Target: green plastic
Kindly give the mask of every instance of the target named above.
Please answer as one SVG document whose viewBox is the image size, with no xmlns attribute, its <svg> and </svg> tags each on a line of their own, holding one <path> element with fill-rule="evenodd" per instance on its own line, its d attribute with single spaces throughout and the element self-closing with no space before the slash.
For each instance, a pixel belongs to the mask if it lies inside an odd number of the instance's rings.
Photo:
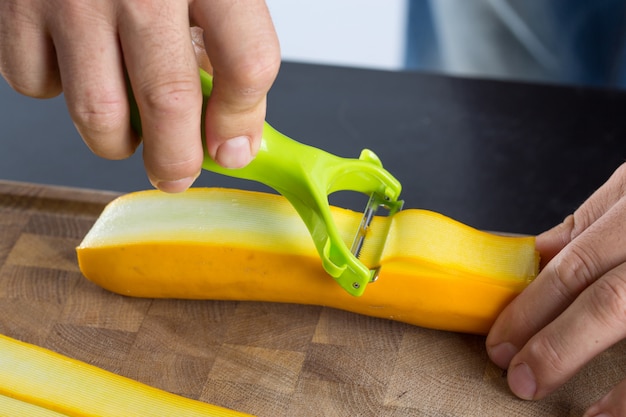
<svg viewBox="0 0 626 417">
<path fill-rule="evenodd" d="M 368 283 L 376 279 L 377 269 L 369 270 L 357 257 L 358 253 L 353 253 L 342 239 L 332 217 L 328 200 L 328 194 L 343 190 L 356 191 L 372 196 L 372 201 L 385 207 L 393 213 L 401 208 L 402 202 L 398 200 L 401 189 L 399 181 L 383 168 L 379 158 L 371 151 L 366 149 L 361 152 L 359 159 L 343 158 L 293 140 L 277 131 L 265 122 L 261 146 L 254 160 L 242 169 L 225 169 L 212 160 L 205 149 L 204 169 L 229 176 L 261 182 L 277 191 L 289 200 L 308 228 L 322 261 L 324 269 L 349 293 L 355 296 L 362 295 Z M 212 77 L 200 69 L 202 89 L 205 103 L 212 90 Z M 133 127 L 141 133 L 139 115 L 131 93 L 132 117 Z"/>
</svg>

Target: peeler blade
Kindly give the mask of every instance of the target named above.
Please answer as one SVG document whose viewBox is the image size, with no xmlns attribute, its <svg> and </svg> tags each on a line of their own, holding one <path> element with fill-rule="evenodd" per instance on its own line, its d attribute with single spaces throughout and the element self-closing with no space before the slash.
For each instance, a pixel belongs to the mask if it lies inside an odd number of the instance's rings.
<svg viewBox="0 0 626 417">
<path fill-rule="evenodd" d="M 362 218 L 352 243 L 351 248 L 351 252 L 358 260 L 359 258 L 372 221 L 381 208 L 387 209 L 389 217 L 400 211 L 404 205 L 402 200 L 391 201 L 388 197 L 384 197 L 377 193 L 372 193 L 364 210 Z M 380 267 L 376 267 L 370 271 L 373 271 L 369 282 L 373 282 L 377 280 L 380 271 Z"/>
</svg>

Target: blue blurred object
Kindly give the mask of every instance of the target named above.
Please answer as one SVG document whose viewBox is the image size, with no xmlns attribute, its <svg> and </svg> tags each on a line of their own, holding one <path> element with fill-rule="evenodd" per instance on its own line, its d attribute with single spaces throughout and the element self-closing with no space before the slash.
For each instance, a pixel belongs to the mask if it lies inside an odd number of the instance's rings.
<svg viewBox="0 0 626 417">
<path fill-rule="evenodd" d="M 626 1 L 619 0 L 409 0 L 406 64 L 407 69 L 416 69 L 479 77 L 512 79 L 609 87 L 626 87 Z"/>
</svg>

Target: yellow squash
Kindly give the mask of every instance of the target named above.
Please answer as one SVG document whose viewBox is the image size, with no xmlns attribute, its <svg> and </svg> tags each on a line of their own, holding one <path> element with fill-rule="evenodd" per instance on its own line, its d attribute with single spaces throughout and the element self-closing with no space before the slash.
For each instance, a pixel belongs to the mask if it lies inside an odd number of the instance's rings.
<svg viewBox="0 0 626 417">
<path fill-rule="evenodd" d="M 82 362 L 64 356 L 42 348 L 0 335 L 0 416 L 15 417 L 91 416 L 108 417 L 202 417 L 244 417 L 249 415 L 179 396 L 151 387 Z"/>
<path fill-rule="evenodd" d="M 367 267 L 382 266 L 379 279 L 368 286 L 362 297 L 351 297 L 325 273 L 308 231 L 288 201 L 279 195 L 226 189 L 192 189 L 182 194 L 170 195 L 155 191 L 144 191 L 125 195 L 109 204 L 77 249 L 79 265 L 86 278 L 111 291 L 135 297 L 264 301 L 323 305 L 367 315 L 391 319 L 431 328 L 481 334 L 486 333 L 497 315 L 537 274 L 538 262 L 534 237 L 511 237 L 482 232 L 434 212 L 413 209 L 400 212 L 392 217 L 375 217 L 359 257 Z M 333 207 L 333 217 L 349 246 L 362 217 L 361 213 Z"/>
</svg>

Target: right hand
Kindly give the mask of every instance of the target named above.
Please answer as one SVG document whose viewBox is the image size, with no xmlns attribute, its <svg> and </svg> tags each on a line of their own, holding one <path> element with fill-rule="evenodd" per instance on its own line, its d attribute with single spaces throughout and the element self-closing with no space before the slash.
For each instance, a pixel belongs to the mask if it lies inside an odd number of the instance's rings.
<svg viewBox="0 0 626 417">
<path fill-rule="evenodd" d="M 112 160 L 131 156 L 140 142 L 131 130 L 125 76 L 127 71 L 140 110 L 143 130 L 145 167 L 150 181 L 163 191 L 178 192 L 188 188 L 200 172 L 203 156 L 200 134 L 202 99 L 196 61 L 190 33 L 190 23 L 201 27 L 214 78 L 214 88 L 205 115 L 207 146 L 211 157 L 224 167 L 237 168 L 244 166 L 254 157 L 260 145 L 267 93 L 277 74 L 280 61 L 279 44 L 264 0 L 111 0 L 86 3 L 80 0 L 1 0 L 0 5 L 0 72 L 15 90 L 27 96 L 45 98 L 64 93 L 70 114 L 84 141 L 95 154 Z"/>
</svg>

